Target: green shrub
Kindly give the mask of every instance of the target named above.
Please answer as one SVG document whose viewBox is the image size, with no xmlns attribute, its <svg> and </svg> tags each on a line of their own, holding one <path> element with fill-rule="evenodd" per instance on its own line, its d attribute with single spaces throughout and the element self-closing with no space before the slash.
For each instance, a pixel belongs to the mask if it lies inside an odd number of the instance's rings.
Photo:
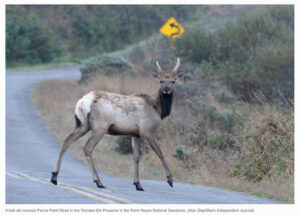
<svg viewBox="0 0 300 215">
<path fill-rule="evenodd" d="M 214 149 L 223 150 L 234 147 L 234 141 L 228 136 L 223 135 L 223 136 L 219 134 L 213 134 L 209 139 L 209 145 Z"/>
<path fill-rule="evenodd" d="M 202 109 L 204 110 L 203 114 L 208 117 L 208 119 L 210 122 L 212 127 L 215 128 L 220 129 L 224 131 L 231 131 L 231 130 L 235 125 L 235 124 L 239 122 L 239 115 L 233 111 L 224 110 L 222 111 L 219 110 L 216 105 L 212 104 L 208 104 L 210 105 L 203 105 L 204 108 Z"/>
<path fill-rule="evenodd" d="M 124 73 L 135 74 L 136 72 L 129 61 L 122 57 L 114 56 L 104 54 L 106 55 L 101 55 L 97 57 L 93 58 L 86 62 L 84 67 L 80 68 L 81 76 L 81 81 L 83 82 L 85 81 L 91 77 L 97 74 L 112 75 L 120 74 Z"/>
<path fill-rule="evenodd" d="M 175 54 L 181 56 L 194 63 L 199 63 L 203 69 L 203 73 L 217 75 L 227 83 L 240 98 L 250 102 L 253 98 L 253 94 L 258 90 L 262 91 L 267 98 L 271 100 L 282 96 L 288 98 L 293 99 L 294 83 L 294 6 L 272 6 L 263 11 L 258 11 L 252 14 L 240 16 L 237 22 L 229 24 L 213 33 L 207 33 L 198 26 L 193 29 L 189 29 L 184 35 L 176 40 L 176 45 Z"/>
<path fill-rule="evenodd" d="M 7 7 L 6 13 L 10 15 L 6 15 L 6 59 L 8 63 L 15 62 L 41 63 L 50 62 L 56 57 L 60 56 L 62 53 L 55 40 L 53 34 L 49 29 L 45 27 L 37 15 L 33 13 L 26 14 L 25 10 L 19 6 L 12 7 Z"/>
<path fill-rule="evenodd" d="M 222 111 L 224 112 L 218 112 L 215 114 L 215 118 L 217 122 L 219 125 L 219 127 L 223 128 L 225 130 L 230 130 L 234 125 L 234 121 L 235 117 L 234 113 L 231 113 L 227 111 Z"/>
<path fill-rule="evenodd" d="M 178 147 L 177 145 L 173 154 L 173 157 L 175 157 L 179 159 L 184 161 L 185 160 L 186 160 L 188 156 L 187 155 L 186 151 L 185 150 L 185 146 L 183 145 L 179 145 Z"/>
<path fill-rule="evenodd" d="M 124 136 L 118 136 L 116 140 L 116 144 L 119 145 L 114 149 L 121 154 L 128 154 L 133 153 L 132 149 L 131 136 L 126 135 Z"/>
<path fill-rule="evenodd" d="M 184 145 L 178 145 L 178 147 L 177 145 L 173 154 L 173 157 L 175 157 L 182 161 L 183 161 L 183 162 L 187 168 L 190 167 L 189 161 L 189 157 L 188 153 L 187 153 Z"/>
<path fill-rule="evenodd" d="M 207 112 L 211 115 L 212 115 L 218 111 L 218 109 L 216 105 L 214 104 L 209 104 L 206 108 Z"/>
<path fill-rule="evenodd" d="M 114 149 L 121 154 L 129 154 L 133 153 L 132 147 L 131 136 L 127 135 L 120 135 L 119 137 L 118 135 L 116 141 L 117 147 Z M 148 144 L 145 143 L 145 141 L 141 140 L 140 152 L 143 154 L 144 153 L 149 153 L 149 148 Z"/>
</svg>

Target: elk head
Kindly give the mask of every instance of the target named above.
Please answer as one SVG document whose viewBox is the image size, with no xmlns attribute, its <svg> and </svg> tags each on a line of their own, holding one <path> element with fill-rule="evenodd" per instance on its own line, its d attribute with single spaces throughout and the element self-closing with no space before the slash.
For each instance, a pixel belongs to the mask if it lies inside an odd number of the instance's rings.
<svg viewBox="0 0 300 215">
<path fill-rule="evenodd" d="M 159 80 L 161 85 L 160 90 L 161 93 L 167 95 L 171 95 L 173 92 L 174 85 L 176 81 L 177 78 L 181 78 L 183 76 L 183 72 L 178 72 L 178 69 L 180 64 L 180 60 L 181 59 L 177 58 L 177 63 L 172 72 L 168 73 L 165 73 L 161 68 L 158 62 L 159 61 L 156 61 L 157 71 L 153 72 L 154 79 L 155 78 Z"/>
</svg>

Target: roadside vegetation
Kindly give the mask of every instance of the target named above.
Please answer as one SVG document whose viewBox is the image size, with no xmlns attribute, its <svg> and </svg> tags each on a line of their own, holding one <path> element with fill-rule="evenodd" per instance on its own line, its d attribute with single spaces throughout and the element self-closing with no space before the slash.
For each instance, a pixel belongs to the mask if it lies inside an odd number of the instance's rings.
<svg viewBox="0 0 300 215">
<path fill-rule="evenodd" d="M 172 114 L 162 122 L 157 138 L 174 177 L 175 182 L 193 183 L 245 192 L 290 203 L 294 203 L 294 38 L 294 6 L 267 6 L 263 9 L 241 14 L 232 22 L 211 31 L 206 30 L 206 22 L 196 22 L 188 26 L 184 35 L 175 41 L 175 45 L 170 45 L 170 41 L 160 38 L 143 42 L 121 51 L 108 54 L 101 53 L 87 61 L 81 71 L 83 78 L 79 81 L 48 81 L 40 83 L 31 94 L 31 98 L 48 128 L 61 143 L 74 126 L 74 107 L 80 97 L 91 90 L 97 89 L 125 94 L 140 92 L 148 93 L 157 90 L 159 85 L 151 75 L 151 71 L 155 69 L 155 61 L 159 60 L 163 70 L 171 70 L 177 55 L 183 60 L 181 68 L 185 73 L 184 78 L 176 84 Z M 98 170 L 124 177 L 133 177 L 133 158 L 129 138 L 126 136 L 114 137 L 107 135 L 95 149 L 93 155 Z M 142 157 L 140 163 L 140 178 L 165 180 L 164 170 L 155 153 L 144 143 L 142 151 Z M 219 21 L 231 16 L 226 7 L 215 7 L 206 14 L 207 20 Z M 89 135 L 87 135 L 69 147 L 74 156 L 84 161 L 86 160 L 82 148 Z"/>
</svg>

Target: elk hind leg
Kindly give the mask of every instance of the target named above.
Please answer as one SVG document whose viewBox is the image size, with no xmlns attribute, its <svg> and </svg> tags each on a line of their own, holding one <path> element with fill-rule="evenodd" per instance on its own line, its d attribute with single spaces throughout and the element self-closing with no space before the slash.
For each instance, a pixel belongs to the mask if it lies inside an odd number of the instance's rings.
<svg viewBox="0 0 300 215">
<path fill-rule="evenodd" d="M 140 191 L 144 191 L 140 184 L 139 179 L 139 161 L 141 153 L 140 150 L 140 138 L 136 137 L 132 137 L 131 139 L 132 143 L 132 146 L 134 158 L 134 181 L 133 185 L 137 186 L 136 187 L 136 190 Z"/>
<path fill-rule="evenodd" d="M 87 124 L 81 124 L 79 125 L 77 121 L 79 119 L 76 119 L 76 125 L 75 129 L 70 133 L 64 141 L 61 147 L 61 148 L 56 166 L 52 173 L 51 182 L 55 185 L 57 185 L 57 178 L 60 168 L 63 157 L 66 150 L 70 145 L 89 131 L 89 125 Z M 76 116 L 74 117 L 76 118 Z"/>
</svg>

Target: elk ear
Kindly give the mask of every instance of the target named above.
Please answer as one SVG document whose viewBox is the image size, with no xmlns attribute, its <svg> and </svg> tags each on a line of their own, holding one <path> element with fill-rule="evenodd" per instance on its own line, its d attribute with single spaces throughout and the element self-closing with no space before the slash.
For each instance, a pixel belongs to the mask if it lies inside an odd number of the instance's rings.
<svg viewBox="0 0 300 215">
<path fill-rule="evenodd" d="M 183 71 L 177 71 L 176 74 L 176 78 L 180 78 L 183 77 L 184 73 Z"/>
<path fill-rule="evenodd" d="M 157 71 L 153 71 L 152 74 L 154 78 L 159 79 L 161 78 L 160 73 Z"/>
</svg>

